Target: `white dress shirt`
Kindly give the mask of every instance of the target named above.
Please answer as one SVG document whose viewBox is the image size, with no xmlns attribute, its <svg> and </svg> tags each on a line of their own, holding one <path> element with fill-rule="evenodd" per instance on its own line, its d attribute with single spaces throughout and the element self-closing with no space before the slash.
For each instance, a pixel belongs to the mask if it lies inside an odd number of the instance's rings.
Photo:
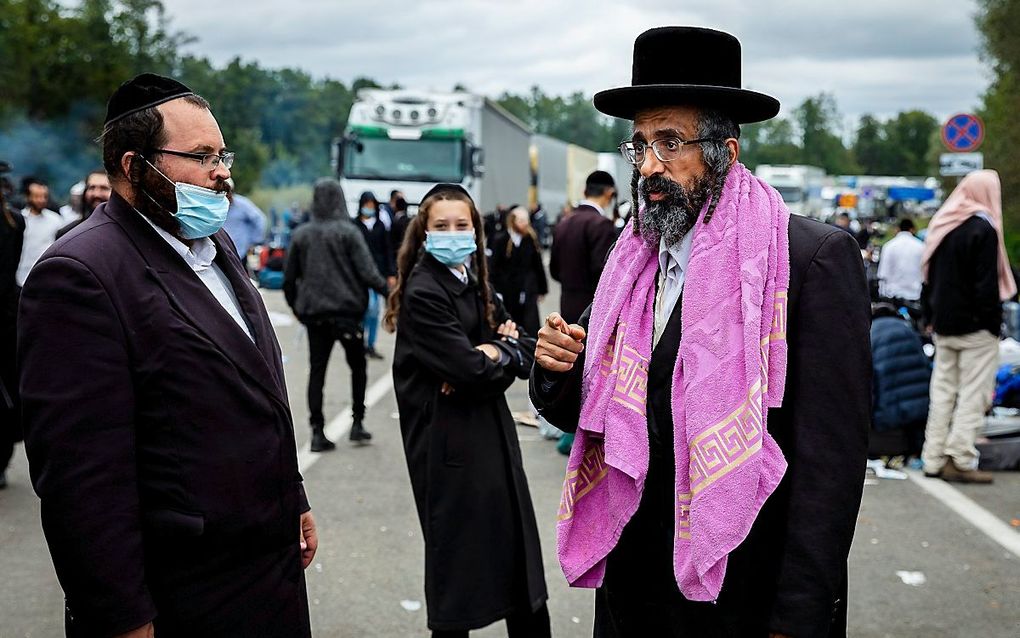
<svg viewBox="0 0 1020 638">
<path fill-rule="evenodd" d="M 653 349 L 657 344 L 682 293 L 685 277 L 697 224 L 681 240 L 672 246 L 667 247 L 664 240 L 660 240 L 658 259 L 659 259 L 658 287 L 655 302 Z"/>
<path fill-rule="evenodd" d="M 901 231 L 882 247 L 877 275 L 880 281 L 880 293 L 883 297 L 916 300 L 920 298 L 923 279 L 922 262 L 924 243 L 906 231 Z"/>
<path fill-rule="evenodd" d="M 585 199 L 579 202 L 578 207 L 583 206 L 588 206 L 594 208 L 602 216 L 606 216 L 605 212 L 602 207 L 588 199 Z"/>
<path fill-rule="evenodd" d="M 466 285 L 469 283 L 469 278 L 466 269 L 465 265 L 462 270 L 456 267 L 448 267 L 451 273 L 462 283 Z"/>
<path fill-rule="evenodd" d="M 47 209 L 42 210 L 41 214 L 35 214 L 27 207 L 22 210 L 26 225 L 24 233 L 22 251 L 15 277 L 16 283 L 19 287 L 23 286 L 32 268 L 46 250 L 55 241 L 56 233 L 66 224 L 57 212 Z"/>
<path fill-rule="evenodd" d="M 254 339 L 250 329 L 241 311 L 236 297 L 228 278 L 214 262 L 217 252 L 215 245 L 209 237 L 196 240 L 191 248 L 169 233 L 155 225 L 145 216 L 141 215 L 186 263 L 196 274 L 217 301 L 254 344 Z"/>
</svg>

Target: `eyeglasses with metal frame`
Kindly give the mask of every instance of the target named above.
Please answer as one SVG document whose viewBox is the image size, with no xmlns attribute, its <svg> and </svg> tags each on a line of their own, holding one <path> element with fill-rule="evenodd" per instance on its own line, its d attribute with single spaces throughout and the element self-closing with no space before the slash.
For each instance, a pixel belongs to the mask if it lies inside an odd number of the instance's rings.
<svg viewBox="0 0 1020 638">
<path fill-rule="evenodd" d="M 700 138 L 692 140 L 683 140 L 677 137 L 667 137 L 647 142 L 632 140 L 622 142 L 618 147 L 625 160 L 636 167 L 643 164 L 649 146 L 659 161 L 664 162 L 674 161 L 682 155 L 685 147 L 701 143 L 723 141 L 719 138 Z"/>
<path fill-rule="evenodd" d="M 225 152 L 221 154 L 211 153 L 204 153 L 186 152 L 160 148 L 157 148 L 150 151 L 154 153 L 160 153 L 187 158 L 200 162 L 203 168 L 214 170 L 222 163 L 225 168 L 229 170 L 233 165 L 235 156 L 235 152 Z"/>
</svg>

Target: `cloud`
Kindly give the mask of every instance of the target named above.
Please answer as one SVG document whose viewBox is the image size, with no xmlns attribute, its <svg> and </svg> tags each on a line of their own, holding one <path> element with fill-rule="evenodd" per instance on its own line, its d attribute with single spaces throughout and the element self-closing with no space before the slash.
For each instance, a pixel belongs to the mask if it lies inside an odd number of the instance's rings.
<svg viewBox="0 0 1020 638">
<path fill-rule="evenodd" d="M 308 0 L 283 4 L 276 0 L 250 0 L 223 19 L 210 20 L 205 0 L 166 0 L 166 6 L 173 25 L 199 39 L 187 50 L 221 64 L 236 56 L 270 67 L 299 67 L 318 77 L 332 77 L 347 82 L 362 76 L 415 88 L 447 90 L 458 82 L 487 95 L 525 91 L 534 84 L 553 94 L 586 93 L 629 83 L 633 38 L 644 29 L 665 24 L 697 24 L 727 30 L 742 39 L 745 85 L 777 96 L 787 109 L 822 90 L 834 93 L 842 114 L 855 117 L 867 112 L 885 115 L 912 108 L 927 109 L 940 117 L 974 107 L 989 80 L 978 57 L 979 38 L 973 23 L 974 3 L 943 3 L 936 9 L 929 0 L 860 0 L 844 4 L 803 0 L 689 0 L 681 5 L 674 0 L 560 2 L 545 0 L 430 0 L 426 1 Z M 699 59 L 678 59 L 676 64 L 697 64 Z"/>
</svg>

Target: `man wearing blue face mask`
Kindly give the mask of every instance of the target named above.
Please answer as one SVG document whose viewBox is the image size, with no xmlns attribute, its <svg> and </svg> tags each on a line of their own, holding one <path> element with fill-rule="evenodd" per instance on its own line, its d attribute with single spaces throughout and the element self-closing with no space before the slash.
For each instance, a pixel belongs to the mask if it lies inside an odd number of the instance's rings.
<svg viewBox="0 0 1020 638">
<path fill-rule="evenodd" d="M 42 500 L 42 525 L 65 596 L 65 622 L 68 636 L 174 636 L 219 635 L 310 636 L 303 568 L 311 562 L 317 546 L 315 527 L 298 472 L 294 433 L 278 343 L 265 308 L 222 226 L 228 209 L 226 181 L 233 161 L 207 102 L 170 78 L 145 73 L 122 85 L 111 98 L 102 137 L 104 164 L 114 188 L 110 200 L 46 251 L 27 280 L 21 296 L 19 347 L 25 438 L 34 488 Z"/>
</svg>

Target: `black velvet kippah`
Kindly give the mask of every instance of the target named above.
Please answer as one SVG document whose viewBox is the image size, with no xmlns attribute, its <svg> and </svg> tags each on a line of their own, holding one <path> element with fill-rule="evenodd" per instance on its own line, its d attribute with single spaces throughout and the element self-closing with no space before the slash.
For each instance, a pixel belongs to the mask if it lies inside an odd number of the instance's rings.
<svg viewBox="0 0 1020 638">
<path fill-rule="evenodd" d="M 607 171 L 598 170 L 593 172 L 586 178 L 586 187 L 596 186 L 611 187 L 615 188 L 615 182 L 612 176 Z"/>
<path fill-rule="evenodd" d="M 447 191 L 458 192 L 466 196 L 471 199 L 470 193 L 459 184 L 445 183 L 439 183 L 431 189 L 422 197 L 421 201 L 423 202 L 431 196 L 441 192 Z"/>
<path fill-rule="evenodd" d="M 150 73 L 144 73 L 122 84 L 113 94 L 108 103 L 107 113 L 104 128 L 122 118 L 148 108 L 160 105 L 171 100 L 195 94 L 188 87 L 174 79 Z"/>
</svg>

